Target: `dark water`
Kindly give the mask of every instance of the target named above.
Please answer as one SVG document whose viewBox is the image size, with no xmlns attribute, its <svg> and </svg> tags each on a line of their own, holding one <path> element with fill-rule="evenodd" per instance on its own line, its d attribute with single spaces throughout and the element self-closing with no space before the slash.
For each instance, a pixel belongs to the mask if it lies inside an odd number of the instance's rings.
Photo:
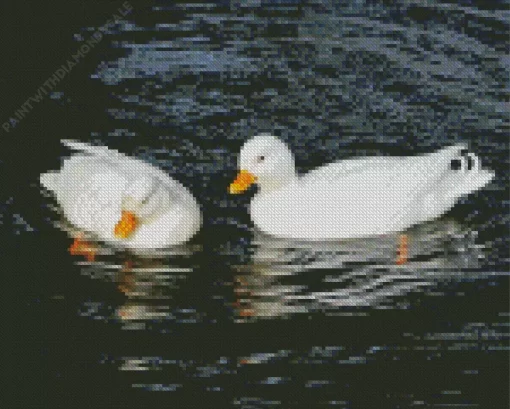
<svg viewBox="0 0 510 409">
<path fill-rule="evenodd" d="M 2 130 L 0 223 L 2 271 L 3 351 L 1 408 L 49 407 L 308 408 L 405 408 L 409 407 L 508 408 L 509 387 L 508 138 L 508 11 L 505 3 L 483 2 L 286 1 L 163 2 L 131 3 L 133 10 L 122 23 L 116 24 L 57 87 L 8 133 Z M 353 156 L 419 154 L 453 143 L 467 142 L 497 178 L 483 190 L 464 199 L 442 219 L 410 229 L 410 259 L 407 265 L 395 266 L 396 235 L 363 240 L 309 244 L 272 239 L 253 230 L 246 210 L 250 197 L 228 197 L 226 187 L 235 174 L 237 152 L 245 139 L 260 132 L 272 132 L 287 141 L 295 152 L 300 172 L 330 161 Z M 69 152 L 58 144 L 63 137 L 103 144 L 159 165 L 190 188 L 200 203 L 206 220 L 202 230 L 188 245 L 143 258 L 111 250 L 97 242 L 98 257 L 93 263 L 67 253 L 71 240 L 51 200 L 36 186 L 39 173 L 56 168 Z M 5 6 L 8 74 L 2 77 L 4 103 L 0 120 L 5 122 L 123 3 L 84 5 L 77 1 L 58 4 Z"/>
</svg>

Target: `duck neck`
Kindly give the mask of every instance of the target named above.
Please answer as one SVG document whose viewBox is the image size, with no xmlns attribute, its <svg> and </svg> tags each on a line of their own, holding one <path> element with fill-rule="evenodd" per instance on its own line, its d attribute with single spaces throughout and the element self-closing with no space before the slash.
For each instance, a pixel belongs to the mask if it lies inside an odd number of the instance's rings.
<svg viewBox="0 0 510 409">
<path fill-rule="evenodd" d="M 291 171 L 293 172 L 288 172 L 283 174 L 279 174 L 278 177 L 264 178 L 260 178 L 258 182 L 259 186 L 259 192 L 262 196 L 279 190 L 292 183 L 297 180 L 298 176 L 295 170 Z"/>
</svg>

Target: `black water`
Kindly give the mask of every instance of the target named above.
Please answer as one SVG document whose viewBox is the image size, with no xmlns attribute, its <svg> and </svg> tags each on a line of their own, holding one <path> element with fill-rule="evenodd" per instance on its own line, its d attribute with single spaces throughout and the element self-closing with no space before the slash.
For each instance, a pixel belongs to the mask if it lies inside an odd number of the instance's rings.
<svg viewBox="0 0 510 409">
<path fill-rule="evenodd" d="M 398 1 L 286 1 L 163 2 L 129 3 L 134 10 L 105 33 L 103 38 L 48 95 L 7 132 L 2 128 L 0 159 L 0 221 L 2 273 L 2 379 L 1 408 L 57 407 L 294 408 L 298 407 L 383 408 L 427 407 L 508 408 L 509 363 L 508 200 L 508 8 L 504 3 L 473 1 L 446 2 Z M 246 210 L 250 197 L 229 197 L 225 189 L 235 174 L 237 152 L 245 139 L 260 132 L 272 132 L 287 141 L 295 152 L 300 172 L 330 161 L 360 155 L 397 155 L 425 153 L 452 143 L 466 142 L 496 174 L 495 180 L 483 190 L 464 199 L 440 220 L 410 229 L 410 261 L 405 266 L 394 265 L 396 236 L 334 243 L 294 243 L 268 238 L 253 230 Z M 159 165 L 194 191 L 206 218 L 202 231 L 188 245 L 148 258 L 114 252 L 98 243 L 98 256 L 93 263 L 67 252 L 71 241 L 51 200 L 37 186 L 38 174 L 57 167 L 69 152 L 58 144 L 62 137 L 100 143 Z M 7 121 L 67 59 L 122 7 L 122 2 L 73 2 L 2 5 L 5 74 L 1 78 L 3 100 L 0 121 Z"/>
</svg>

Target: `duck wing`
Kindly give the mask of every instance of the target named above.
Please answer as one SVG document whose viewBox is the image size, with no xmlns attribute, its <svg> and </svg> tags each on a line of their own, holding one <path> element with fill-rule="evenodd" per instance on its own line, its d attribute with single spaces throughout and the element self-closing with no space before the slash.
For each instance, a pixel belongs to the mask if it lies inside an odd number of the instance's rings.
<svg viewBox="0 0 510 409">
<path fill-rule="evenodd" d="M 113 149 L 108 148 L 104 146 L 98 146 L 92 145 L 82 142 L 65 139 L 60 142 L 71 149 L 80 152 L 91 158 L 102 161 L 107 164 L 118 169 L 119 173 L 123 174 L 130 180 L 136 179 L 140 174 L 154 177 L 169 188 L 184 187 L 162 170 L 140 159 L 128 156 Z"/>
</svg>

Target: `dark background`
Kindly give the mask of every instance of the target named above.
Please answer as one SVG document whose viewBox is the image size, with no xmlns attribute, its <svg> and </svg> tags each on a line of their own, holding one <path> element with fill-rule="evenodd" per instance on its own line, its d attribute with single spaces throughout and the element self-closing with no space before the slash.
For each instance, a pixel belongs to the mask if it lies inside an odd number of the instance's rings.
<svg viewBox="0 0 510 409">
<path fill-rule="evenodd" d="M 208 2 L 129 1 L 133 8 L 123 24 L 116 25 L 26 117 L 9 133 L 0 128 L 0 227 L 2 271 L 2 407 L 273 407 L 326 407 L 373 408 L 455 404 L 483 408 L 508 406 L 508 60 L 509 10 L 502 1 L 254 1 Z M 256 247 L 246 207 L 250 196 L 227 197 L 225 188 L 235 174 L 237 152 L 245 139 L 260 132 L 272 132 L 287 141 L 295 153 L 300 172 L 333 160 L 362 155 L 419 154 L 464 141 L 497 176 L 489 187 L 464 199 L 447 215 L 478 235 L 475 243 L 485 248 L 483 261 L 476 268 L 460 269 L 462 279 L 432 279 L 434 290 L 408 292 L 385 307 L 370 305 L 324 309 L 302 305 L 291 314 L 240 323 L 235 302 L 236 266 L 248 266 Z M 70 153 L 59 145 L 63 137 L 100 143 L 157 164 L 191 188 L 206 215 L 203 230 L 193 241 L 201 250 L 171 263 L 191 265 L 194 270 L 172 295 L 173 319 L 148 320 L 143 330 L 126 329 L 112 311 L 127 301 L 112 278 L 89 273 L 65 252 L 71 239 L 54 225 L 54 216 L 37 185 L 39 173 L 59 167 L 61 158 Z M 0 6 L 0 36 L 2 44 L 0 123 L 4 123 L 124 2 L 74 1 L 5 1 Z M 289 281 L 305 287 L 304 294 L 325 289 L 325 275 L 345 275 L 346 267 L 297 275 Z M 158 357 L 163 371 L 134 373 L 117 371 L 124 357 Z M 337 357 L 365 356 L 366 364 L 342 364 L 322 355 L 322 363 L 305 363 L 327 347 L 343 348 Z M 291 352 L 268 363 L 245 367 L 242 357 L 285 350 Z M 145 390 L 132 384 L 182 384 L 177 392 Z M 332 382 L 317 388 L 304 387 L 311 378 Z M 218 371 L 210 378 L 198 376 L 207 364 Z M 274 385 L 260 385 L 261 379 L 283 377 Z M 179 359 L 187 365 L 161 364 L 163 359 Z M 445 341 L 431 334 L 452 333 Z M 377 345 L 379 353 L 366 354 Z M 166 292 L 169 285 L 156 283 Z"/>
</svg>

